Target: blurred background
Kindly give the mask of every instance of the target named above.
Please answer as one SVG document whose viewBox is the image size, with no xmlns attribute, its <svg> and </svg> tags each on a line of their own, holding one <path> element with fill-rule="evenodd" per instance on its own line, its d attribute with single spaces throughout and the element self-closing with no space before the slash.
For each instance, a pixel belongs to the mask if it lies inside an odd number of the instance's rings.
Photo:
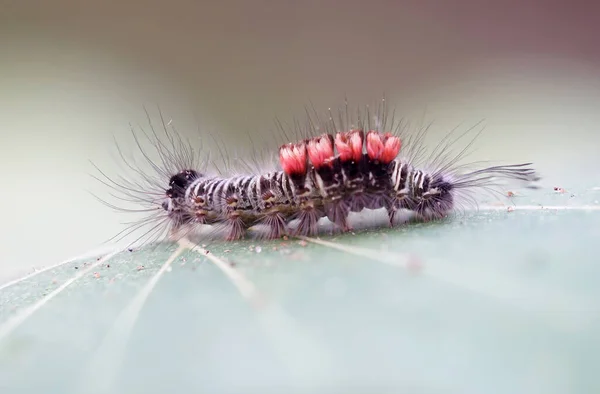
<svg viewBox="0 0 600 394">
<path fill-rule="evenodd" d="M 214 134 L 234 148 L 240 135 L 250 133 L 257 142 L 272 134 L 274 116 L 289 120 L 302 114 L 310 101 L 320 110 L 341 105 L 345 94 L 355 104 L 374 102 L 384 93 L 403 116 L 435 120 L 440 134 L 459 124 L 486 119 L 486 133 L 480 138 L 478 155 L 487 159 L 534 161 L 544 176 L 544 187 L 599 187 L 599 165 L 600 51 L 597 44 L 600 5 L 581 1 L 440 1 L 274 0 L 232 1 L 150 0 L 144 1 L 6 0 L 0 1 L 0 137 L 2 240 L 0 247 L 0 282 L 92 249 L 122 229 L 123 216 L 109 210 L 87 192 L 108 193 L 88 175 L 94 172 L 90 159 L 113 176 L 116 172 L 113 135 L 123 144 L 131 146 L 129 123 L 146 123 L 143 107 L 160 107 L 182 132 L 192 136 L 200 129 Z"/>
</svg>

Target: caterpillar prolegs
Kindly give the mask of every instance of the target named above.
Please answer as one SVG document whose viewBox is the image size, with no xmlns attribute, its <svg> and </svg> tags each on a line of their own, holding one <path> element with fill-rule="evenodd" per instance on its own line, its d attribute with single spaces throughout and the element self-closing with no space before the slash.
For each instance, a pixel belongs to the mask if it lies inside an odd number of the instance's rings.
<svg viewBox="0 0 600 394">
<path fill-rule="evenodd" d="M 201 226 L 217 226 L 224 230 L 225 240 L 242 239 L 249 228 L 259 226 L 266 228 L 265 237 L 271 239 L 289 235 L 311 236 L 318 234 L 318 222 L 325 217 L 341 232 L 352 230 L 348 220 L 350 213 L 359 213 L 365 210 L 386 209 L 389 226 L 394 226 L 397 212 L 408 209 L 420 220 L 436 220 L 446 217 L 467 201 L 472 191 L 481 190 L 494 191 L 501 181 L 516 181 L 531 189 L 540 178 L 530 163 L 472 168 L 460 163 L 474 139 L 458 154 L 452 154 L 449 148 L 457 141 L 449 142 L 449 133 L 429 156 L 428 162 L 417 165 L 424 151 L 423 140 L 425 129 L 414 135 L 406 135 L 400 121 L 389 120 L 385 105 L 378 107 L 377 116 L 371 116 L 368 108 L 357 111 L 353 120 L 347 105 L 335 121 L 330 110 L 327 121 L 321 122 L 315 116 L 296 128 L 304 137 L 280 146 L 278 168 L 261 173 L 215 175 L 200 165 L 197 151 L 176 132 L 162 123 L 167 142 L 163 142 L 153 127 L 151 135 L 144 133 L 151 142 L 159 158 L 155 163 L 143 149 L 137 137 L 138 146 L 154 171 L 154 177 L 128 163 L 139 179 L 117 181 L 108 177 L 103 182 L 122 194 L 123 198 L 146 206 L 147 217 L 129 227 L 126 233 L 148 224 L 151 228 L 144 237 L 157 236 L 166 229 L 172 234 L 189 234 Z"/>
</svg>

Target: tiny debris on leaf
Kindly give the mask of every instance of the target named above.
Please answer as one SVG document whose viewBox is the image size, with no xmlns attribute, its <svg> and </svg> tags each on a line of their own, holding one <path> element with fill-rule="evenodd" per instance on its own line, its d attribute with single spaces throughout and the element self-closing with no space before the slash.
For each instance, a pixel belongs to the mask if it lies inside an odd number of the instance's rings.
<svg viewBox="0 0 600 394">
<path fill-rule="evenodd" d="M 142 265 L 138 265 L 136 268 L 138 272 L 139 271 L 144 270 L 146 268 Z"/>
<path fill-rule="evenodd" d="M 424 264 L 421 259 L 416 256 L 412 255 L 411 255 L 408 260 L 406 266 L 407 270 L 411 273 L 413 274 L 417 274 L 422 272 L 424 268 Z"/>
<path fill-rule="evenodd" d="M 515 210 L 513 206 L 509 206 L 507 209 L 507 212 L 513 212 Z"/>
<path fill-rule="evenodd" d="M 293 254 L 290 250 L 289 253 L 290 253 L 288 258 L 295 261 L 304 261 L 308 260 L 308 256 L 303 252 L 293 252 Z"/>
<path fill-rule="evenodd" d="M 95 274 L 93 274 L 95 278 L 98 278 L 96 279 L 100 278 L 100 273 L 96 272 L 93 273 Z"/>
<path fill-rule="evenodd" d="M 557 193 L 565 193 L 565 189 L 564 189 L 561 187 L 554 187 L 554 191 Z"/>
<path fill-rule="evenodd" d="M 515 193 L 511 191 L 508 191 L 507 193 L 507 197 L 514 197 L 515 195 Z"/>
</svg>

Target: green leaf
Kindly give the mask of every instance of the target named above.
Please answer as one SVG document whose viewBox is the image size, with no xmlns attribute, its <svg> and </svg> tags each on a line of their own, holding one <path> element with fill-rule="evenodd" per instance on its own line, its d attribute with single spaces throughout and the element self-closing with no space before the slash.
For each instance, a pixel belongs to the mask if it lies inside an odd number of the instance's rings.
<svg viewBox="0 0 600 394">
<path fill-rule="evenodd" d="M 505 208 L 471 213 L 444 221 L 309 239 L 215 243 L 189 250 L 189 244 L 148 246 L 138 250 L 120 252 L 109 258 L 76 260 L 0 289 L 0 386 L 2 393 L 266 392 L 385 391 L 482 393 L 491 391 L 517 393 L 594 392 L 600 388 L 596 375 L 600 337 L 600 298 L 597 247 L 600 211 L 546 209 L 509 211 Z"/>
</svg>

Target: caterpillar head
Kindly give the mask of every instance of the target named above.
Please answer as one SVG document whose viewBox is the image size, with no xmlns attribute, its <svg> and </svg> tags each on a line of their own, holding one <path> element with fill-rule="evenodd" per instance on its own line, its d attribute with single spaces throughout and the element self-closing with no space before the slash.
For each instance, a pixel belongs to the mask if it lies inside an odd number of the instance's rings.
<svg viewBox="0 0 600 394">
<path fill-rule="evenodd" d="M 169 180 L 169 187 L 165 192 L 165 199 L 162 204 L 164 210 L 170 213 L 181 211 L 185 202 L 185 194 L 187 189 L 191 183 L 203 175 L 192 169 L 186 169 L 172 176 Z"/>
</svg>

